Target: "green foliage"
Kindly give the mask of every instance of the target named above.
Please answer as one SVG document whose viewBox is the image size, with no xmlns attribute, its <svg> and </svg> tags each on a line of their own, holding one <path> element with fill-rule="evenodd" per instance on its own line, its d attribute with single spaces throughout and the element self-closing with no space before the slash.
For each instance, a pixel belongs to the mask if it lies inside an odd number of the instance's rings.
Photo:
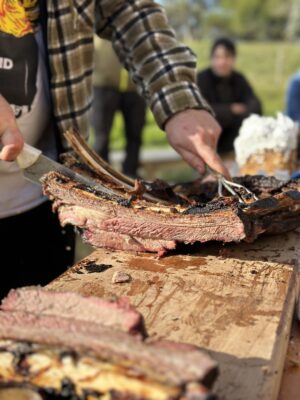
<svg viewBox="0 0 300 400">
<path fill-rule="evenodd" d="M 148 110 L 147 117 L 147 122 L 143 131 L 143 144 L 147 147 L 160 147 L 167 146 L 166 136 L 164 132 L 159 129 L 155 121 L 152 113 Z M 112 129 L 111 142 L 111 147 L 114 149 L 121 149 L 125 147 L 125 138 L 123 132 L 124 132 L 124 128 L 122 116 L 118 113 L 114 121 L 114 124 Z"/>
<path fill-rule="evenodd" d="M 220 0 L 220 6 L 225 12 L 230 13 L 230 21 L 228 24 L 228 33 L 240 38 L 249 39 L 284 39 L 285 31 L 289 15 L 289 11 L 294 0 L 268 0 L 260 1 L 262 0 Z"/>
<path fill-rule="evenodd" d="M 166 9 L 171 24 L 179 35 L 184 38 L 188 38 L 213 37 L 223 35 L 229 35 L 240 39 L 253 40 L 277 40 L 292 39 L 300 34 L 300 0 L 190 0 L 164 0 L 162 3 Z M 292 29 L 292 34 L 288 36 L 287 32 Z"/>
<path fill-rule="evenodd" d="M 263 102 L 264 114 L 269 115 L 275 115 L 277 111 L 283 111 L 285 106 L 285 95 L 288 79 L 294 72 L 300 68 L 300 46 L 296 44 L 280 42 L 241 42 L 238 46 L 238 58 L 237 69 L 244 73 Z M 147 124 L 144 130 L 143 140 L 145 147 L 158 147 L 167 145 L 165 135 L 157 126 L 151 113 L 149 112 L 147 118 Z M 193 49 L 198 56 L 198 68 L 201 69 L 207 66 L 210 46 L 210 42 L 206 41 L 192 41 L 188 43 Z M 111 140 L 111 144 L 112 148 L 117 149 L 124 148 L 125 139 L 123 133 L 123 124 L 122 117 L 118 114 L 114 124 Z"/>
<path fill-rule="evenodd" d="M 172 26 L 179 35 L 183 37 L 200 38 L 203 32 L 201 28 L 203 19 L 204 19 L 205 1 L 203 0 L 165 0 L 163 4 L 167 11 L 168 17 Z"/>
</svg>

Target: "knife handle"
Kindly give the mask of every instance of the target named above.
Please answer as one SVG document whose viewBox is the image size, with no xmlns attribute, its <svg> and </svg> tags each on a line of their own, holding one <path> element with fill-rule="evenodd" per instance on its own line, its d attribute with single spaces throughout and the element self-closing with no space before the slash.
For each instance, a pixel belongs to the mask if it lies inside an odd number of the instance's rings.
<svg viewBox="0 0 300 400">
<path fill-rule="evenodd" d="M 21 152 L 18 156 L 16 160 L 18 164 L 21 169 L 25 169 L 29 167 L 35 163 L 41 154 L 42 152 L 39 150 L 25 143 Z"/>
</svg>

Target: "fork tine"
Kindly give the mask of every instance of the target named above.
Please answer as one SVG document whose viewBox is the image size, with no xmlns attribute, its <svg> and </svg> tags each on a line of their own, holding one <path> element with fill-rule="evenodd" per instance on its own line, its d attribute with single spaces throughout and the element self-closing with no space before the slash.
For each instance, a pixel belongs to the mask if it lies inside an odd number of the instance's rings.
<svg viewBox="0 0 300 400">
<path fill-rule="evenodd" d="M 230 181 L 229 181 L 224 178 L 224 182 L 225 180 L 227 185 L 228 184 L 230 186 L 238 188 L 246 191 L 246 193 L 250 195 L 256 200 L 258 200 L 257 196 L 254 193 L 244 186 L 240 184 Z"/>
<path fill-rule="evenodd" d="M 221 196 L 223 195 L 222 190 L 222 186 L 230 193 L 234 196 L 238 197 L 239 202 L 243 204 L 247 204 L 247 203 L 244 199 L 242 194 L 237 191 L 234 190 L 234 187 L 243 191 L 256 201 L 258 200 L 257 196 L 247 188 L 244 186 L 226 179 L 226 178 L 216 171 L 207 165 L 206 166 L 206 173 L 213 175 L 216 179 L 217 177 L 218 185 L 218 195 Z"/>
<path fill-rule="evenodd" d="M 222 197 L 223 196 L 222 187 L 222 181 L 219 177 L 218 179 L 218 193 L 219 197 Z"/>
<path fill-rule="evenodd" d="M 222 185 L 226 188 L 228 192 L 232 194 L 233 196 L 237 196 L 239 201 L 239 202 L 244 204 L 245 203 L 243 199 L 242 198 L 239 193 L 238 193 L 231 187 L 226 179 L 222 178 L 221 179 Z"/>
</svg>

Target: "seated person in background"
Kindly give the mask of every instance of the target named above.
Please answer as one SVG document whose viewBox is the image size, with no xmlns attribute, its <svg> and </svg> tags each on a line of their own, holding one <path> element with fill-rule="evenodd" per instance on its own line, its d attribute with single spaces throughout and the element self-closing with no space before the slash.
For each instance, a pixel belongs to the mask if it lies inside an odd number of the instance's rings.
<svg viewBox="0 0 300 400">
<path fill-rule="evenodd" d="M 116 111 L 121 111 L 124 120 L 126 141 L 126 149 L 125 159 L 123 163 L 123 172 L 128 175 L 134 178 L 137 176 L 137 171 L 139 163 L 139 154 L 142 138 L 142 131 L 145 123 L 146 113 L 146 104 L 144 100 L 137 92 L 134 84 L 129 77 L 128 73 L 121 65 L 113 49 L 111 42 L 99 38 L 96 35 L 94 39 L 95 51 L 95 63 L 93 76 L 94 96 L 92 115 L 92 123 L 95 133 L 95 138 L 94 149 L 102 158 L 108 161 L 109 157 L 109 137 Z"/>
<path fill-rule="evenodd" d="M 297 72 L 297 73 L 292 76 L 289 82 L 288 86 L 286 104 L 286 113 L 291 119 L 300 124 L 300 71 Z"/>
<path fill-rule="evenodd" d="M 198 73 L 197 79 L 198 85 L 203 95 L 210 104 L 215 112 L 218 121 L 222 128 L 222 133 L 219 141 L 218 148 L 219 152 L 227 152 L 233 150 L 233 144 L 243 120 L 252 113 L 261 114 L 262 112 L 261 104 L 247 80 L 242 74 L 234 70 L 236 58 L 236 49 L 235 45 L 231 40 L 224 38 L 219 38 L 213 45 L 211 51 L 211 66 L 208 68 Z"/>
</svg>

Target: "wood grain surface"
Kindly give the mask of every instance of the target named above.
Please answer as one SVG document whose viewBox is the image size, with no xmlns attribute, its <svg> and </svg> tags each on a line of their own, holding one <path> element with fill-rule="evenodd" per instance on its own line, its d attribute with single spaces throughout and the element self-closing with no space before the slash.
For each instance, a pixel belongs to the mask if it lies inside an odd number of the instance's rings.
<svg viewBox="0 0 300 400">
<path fill-rule="evenodd" d="M 131 302 L 144 316 L 148 332 L 151 336 L 196 344 L 205 349 L 220 363 L 220 374 L 215 389 L 221 400 L 277 400 L 286 355 L 295 302 L 298 292 L 298 268 L 300 231 L 275 237 L 262 238 L 253 244 L 235 244 L 224 246 L 217 244 L 210 244 L 184 249 L 188 254 L 182 255 L 175 254 L 159 259 L 153 255 L 98 250 L 53 282 L 47 287 L 54 289 L 75 291 L 83 294 L 111 298 L 118 296 L 128 296 Z M 130 282 L 119 284 L 112 283 L 112 277 L 118 270 L 128 273 L 131 278 Z M 279 400 L 295 400 L 285 396 Z"/>
</svg>

